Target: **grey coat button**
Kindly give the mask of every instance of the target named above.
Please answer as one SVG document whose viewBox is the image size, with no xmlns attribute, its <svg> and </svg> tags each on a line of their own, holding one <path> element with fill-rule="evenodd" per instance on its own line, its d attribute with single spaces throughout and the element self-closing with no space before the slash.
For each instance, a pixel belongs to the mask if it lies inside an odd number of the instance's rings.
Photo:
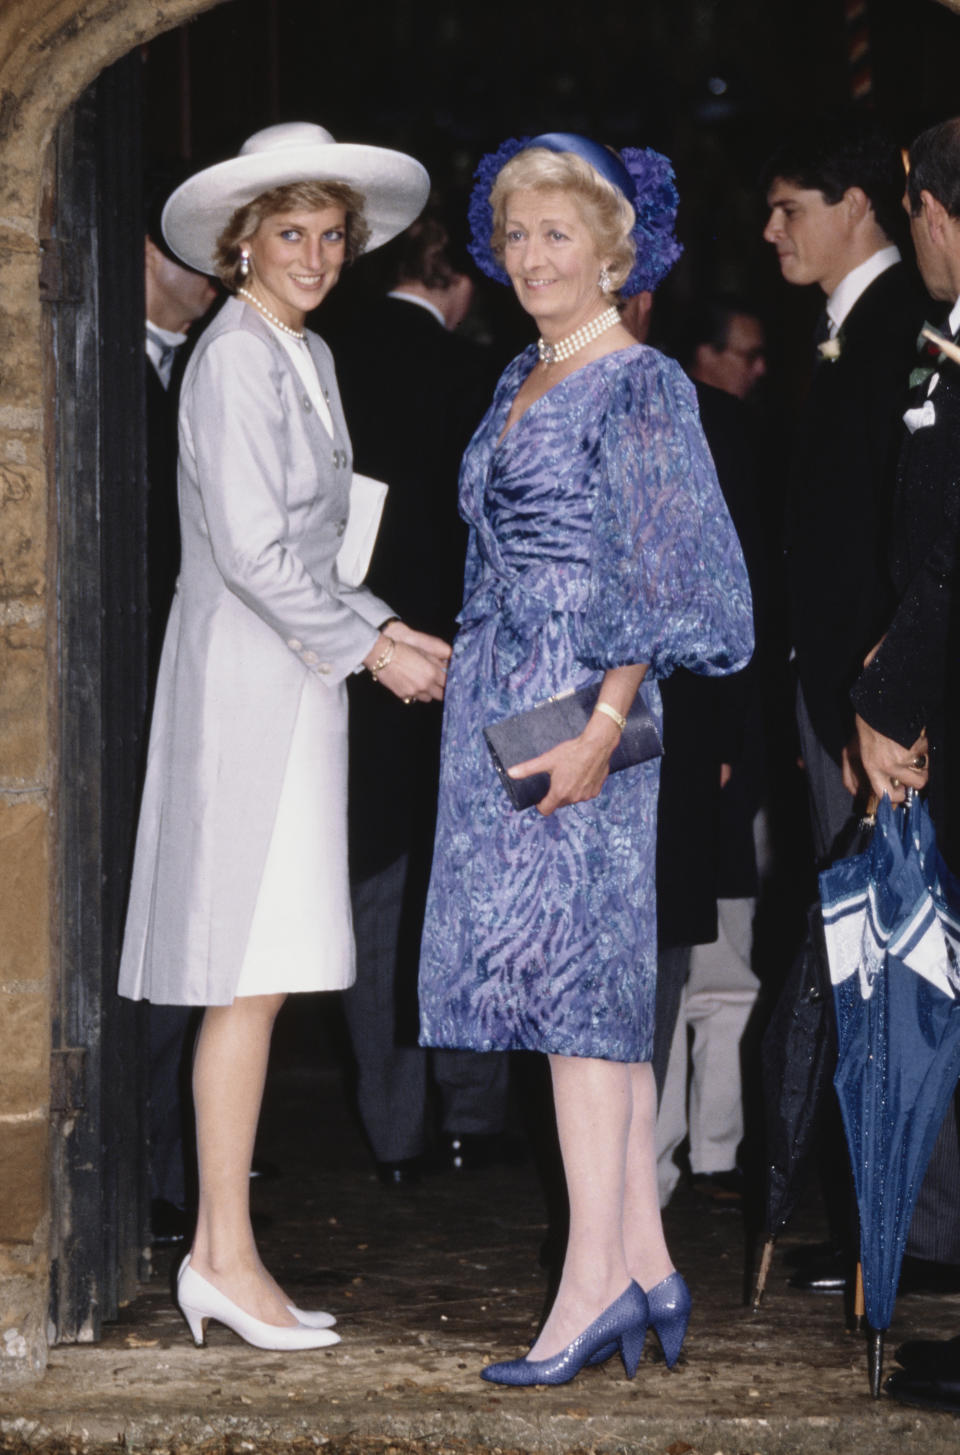
<svg viewBox="0 0 960 1455">
<path fill-rule="evenodd" d="M 307 395 L 304 395 L 302 399 L 303 406 L 306 412 L 308 413 L 312 412 L 313 407 Z"/>
<path fill-rule="evenodd" d="M 321 674 L 328 674 L 331 670 L 331 664 L 327 663 L 319 663 L 316 670 Z"/>
<path fill-rule="evenodd" d="M 336 528 L 336 533 L 338 537 L 342 537 L 346 529 L 347 524 L 346 520 L 337 521 Z"/>
<path fill-rule="evenodd" d="M 312 667 L 318 666 L 319 662 L 319 658 L 313 650 L 308 650 L 302 653 L 302 659 L 305 665 Z"/>
<path fill-rule="evenodd" d="M 303 643 L 298 639 L 292 636 L 287 643 L 288 647 L 293 651 L 299 653 L 302 649 Z"/>
</svg>

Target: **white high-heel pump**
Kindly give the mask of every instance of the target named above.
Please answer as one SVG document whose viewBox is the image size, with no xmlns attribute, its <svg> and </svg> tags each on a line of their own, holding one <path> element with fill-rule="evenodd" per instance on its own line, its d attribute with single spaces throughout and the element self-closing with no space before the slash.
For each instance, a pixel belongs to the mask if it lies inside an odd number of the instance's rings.
<svg viewBox="0 0 960 1455">
<path fill-rule="evenodd" d="M 318 1327 L 272 1325 L 249 1315 L 194 1270 L 185 1259 L 180 1269 L 177 1282 L 178 1303 L 188 1323 L 196 1345 L 201 1346 L 204 1340 L 206 1322 L 211 1318 L 218 1320 L 251 1345 L 266 1350 L 287 1351 L 320 1348 L 338 1343 L 341 1337 L 328 1328 Z"/>
<path fill-rule="evenodd" d="M 304 1310 L 289 1302 L 286 1309 L 306 1328 L 323 1329 L 335 1327 L 336 1319 L 331 1313 L 318 1310 L 312 1311 Z M 190 1254 L 187 1254 L 182 1261 L 178 1271 L 178 1290 L 180 1277 L 190 1261 Z"/>
</svg>

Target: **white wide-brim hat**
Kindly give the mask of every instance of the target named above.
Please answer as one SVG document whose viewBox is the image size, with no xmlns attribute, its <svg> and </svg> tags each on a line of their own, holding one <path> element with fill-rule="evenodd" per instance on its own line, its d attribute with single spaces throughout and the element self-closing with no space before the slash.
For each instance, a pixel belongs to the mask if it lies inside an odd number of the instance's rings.
<svg viewBox="0 0 960 1455">
<path fill-rule="evenodd" d="M 165 239 L 176 255 L 192 268 L 205 273 L 212 273 L 217 240 L 236 210 L 272 188 L 305 181 L 342 181 L 364 196 L 364 216 L 371 233 L 365 252 L 381 246 L 406 228 L 418 216 L 427 200 L 430 184 L 428 173 L 417 160 L 401 152 L 369 145 L 336 143 L 328 130 L 311 122 L 277 124 L 255 133 L 245 141 L 238 156 L 199 171 L 172 192 L 162 211 L 161 225 Z"/>
</svg>

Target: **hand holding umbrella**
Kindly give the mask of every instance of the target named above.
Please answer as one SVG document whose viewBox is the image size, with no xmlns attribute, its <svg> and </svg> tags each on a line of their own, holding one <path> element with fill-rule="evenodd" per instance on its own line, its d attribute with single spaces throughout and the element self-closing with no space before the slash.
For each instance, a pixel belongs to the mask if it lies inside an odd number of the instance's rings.
<svg viewBox="0 0 960 1455">
<path fill-rule="evenodd" d="M 855 719 L 859 749 L 860 766 L 878 800 L 886 794 L 893 803 L 903 803 L 908 789 L 921 790 L 926 787 L 929 775 L 927 738 L 924 731 L 911 747 L 907 747 L 881 734 L 857 714 Z"/>
</svg>

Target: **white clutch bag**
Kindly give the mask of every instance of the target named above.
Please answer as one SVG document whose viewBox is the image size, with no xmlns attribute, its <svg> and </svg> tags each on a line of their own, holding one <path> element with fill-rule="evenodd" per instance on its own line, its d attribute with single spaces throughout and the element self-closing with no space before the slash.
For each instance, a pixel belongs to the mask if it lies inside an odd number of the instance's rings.
<svg viewBox="0 0 960 1455">
<path fill-rule="evenodd" d="M 354 472 L 351 482 L 348 520 L 337 558 L 337 570 L 340 581 L 347 586 L 359 587 L 366 577 L 381 520 L 388 489 L 387 484 Z"/>
</svg>

